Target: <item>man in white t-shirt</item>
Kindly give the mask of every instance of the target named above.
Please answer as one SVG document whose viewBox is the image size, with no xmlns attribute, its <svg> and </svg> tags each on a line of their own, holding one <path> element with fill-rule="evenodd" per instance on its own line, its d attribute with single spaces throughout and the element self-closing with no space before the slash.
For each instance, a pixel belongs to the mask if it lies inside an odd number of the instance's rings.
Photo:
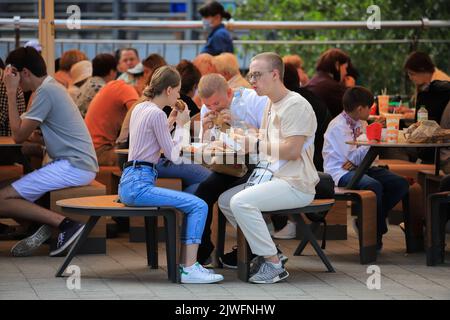
<svg viewBox="0 0 450 320">
<path fill-rule="evenodd" d="M 314 111 L 308 101 L 299 94 L 289 90 L 283 85 L 284 65 L 280 56 L 275 53 L 269 52 L 256 55 L 251 61 L 248 78 L 258 95 L 268 96 L 270 100 L 269 106 L 265 109 L 263 121 L 259 133 L 259 138 L 255 141 L 249 136 L 241 137 L 245 142 L 247 148 L 254 147 L 259 154 L 260 158 L 267 161 L 272 172 L 273 176 L 271 180 L 250 186 L 243 184 L 230 189 L 220 196 L 218 204 L 221 210 L 231 224 L 235 227 L 239 225 L 253 253 L 259 257 L 254 260 L 254 267 L 250 275 L 249 281 L 255 283 L 274 283 L 287 278 L 289 274 L 284 267 L 282 259 L 272 239 L 261 212 L 299 208 L 307 206 L 313 201 L 315 194 L 315 187 L 319 180 L 318 174 L 313 162 L 314 148 L 314 140 L 317 123 Z"/>
</svg>

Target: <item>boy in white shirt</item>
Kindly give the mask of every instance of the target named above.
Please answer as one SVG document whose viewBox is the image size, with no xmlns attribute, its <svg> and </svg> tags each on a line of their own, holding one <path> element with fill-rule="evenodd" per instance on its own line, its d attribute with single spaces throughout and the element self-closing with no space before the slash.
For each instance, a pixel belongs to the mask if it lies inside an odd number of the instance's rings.
<svg viewBox="0 0 450 320">
<path fill-rule="evenodd" d="M 345 187 L 352 178 L 355 173 L 355 169 L 360 165 L 369 148 L 365 146 L 357 146 L 346 144 L 346 141 L 355 141 L 362 132 L 370 113 L 370 107 L 373 103 L 373 94 L 365 88 L 358 86 L 347 89 L 343 97 L 343 103 L 344 111 L 331 121 L 324 136 L 324 144 L 322 152 L 324 160 L 324 171 L 332 176 L 336 186 Z M 389 211 L 405 196 L 409 189 L 408 181 L 385 168 L 377 167 L 370 167 L 356 186 L 356 189 L 372 190 L 376 195 L 377 199 L 377 249 L 381 251 L 382 245 L 382 235 L 387 232 L 386 216 Z"/>
</svg>

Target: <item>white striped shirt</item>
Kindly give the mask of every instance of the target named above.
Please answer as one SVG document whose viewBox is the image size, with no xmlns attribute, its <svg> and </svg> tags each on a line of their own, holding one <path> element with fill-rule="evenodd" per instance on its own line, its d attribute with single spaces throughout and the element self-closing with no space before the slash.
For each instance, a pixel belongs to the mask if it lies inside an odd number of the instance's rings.
<svg viewBox="0 0 450 320">
<path fill-rule="evenodd" d="M 155 164 L 159 162 L 161 150 L 166 158 L 177 164 L 181 162 L 179 155 L 179 148 L 175 147 L 168 127 L 167 116 L 157 105 L 149 101 L 145 101 L 137 105 L 132 112 L 130 122 L 130 134 L 128 160 L 130 161 L 134 160 L 151 162 Z"/>
</svg>

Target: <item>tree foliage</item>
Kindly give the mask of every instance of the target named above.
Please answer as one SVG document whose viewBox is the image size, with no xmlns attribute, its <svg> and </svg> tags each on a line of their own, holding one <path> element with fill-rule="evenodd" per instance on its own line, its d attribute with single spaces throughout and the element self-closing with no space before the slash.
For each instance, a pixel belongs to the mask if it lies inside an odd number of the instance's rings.
<svg viewBox="0 0 450 320">
<path fill-rule="evenodd" d="M 289 45 L 283 46 L 277 45 L 252 46 L 245 49 L 253 52 L 270 51 L 275 51 L 282 55 L 287 54 L 299 54 L 305 62 L 305 68 L 311 77 L 314 73 L 315 64 L 321 52 L 331 47 L 338 47 L 349 53 L 353 63 L 360 73 L 359 83 L 370 88 L 376 94 L 386 87 L 389 94 L 410 94 L 413 86 L 407 79 L 403 70 L 403 63 L 409 52 L 415 49 L 429 53 L 437 66 L 448 73 L 450 66 L 449 58 L 450 46 L 450 28 L 409 29 L 403 28 L 384 28 L 376 30 L 366 29 L 326 30 L 269 30 L 252 31 L 245 39 L 258 40 L 384 40 L 390 39 L 409 40 L 408 43 L 396 44 L 387 44 Z M 234 17 L 238 20 L 305 21 L 366 21 L 371 14 L 366 11 L 371 4 L 379 5 L 381 14 L 381 20 L 419 20 L 423 17 L 433 20 L 450 20 L 450 6 L 448 0 L 384 0 L 376 2 L 368 0 L 347 0 L 343 1 L 327 0 L 243 0 L 237 7 Z M 441 40 L 446 40 L 447 42 L 420 43 L 424 39 Z"/>
</svg>

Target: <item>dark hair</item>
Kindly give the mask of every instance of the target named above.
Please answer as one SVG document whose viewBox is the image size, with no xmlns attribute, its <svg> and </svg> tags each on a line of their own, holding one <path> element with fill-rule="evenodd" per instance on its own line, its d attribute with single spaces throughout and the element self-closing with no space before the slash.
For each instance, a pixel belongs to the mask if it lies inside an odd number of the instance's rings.
<svg viewBox="0 0 450 320">
<path fill-rule="evenodd" d="M 404 67 L 405 70 L 409 70 L 415 72 L 420 72 L 433 73 L 435 70 L 435 66 L 430 57 L 426 53 L 422 52 L 415 51 L 410 54 L 407 58 L 405 62 Z"/>
<path fill-rule="evenodd" d="M 350 62 L 350 58 L 347 53 L 346 53 L 340 49 L 332 48 L 322 53 L 316 65 L 316 71 L 322 71 L 328 73 L 332 73 L 334 76 L 337 71 L 335 66 L 337 61 L 341 65 Z"/>
<path fill-rule="evenodd" d="M 32 47 L 20 47 L 10 52 L 5 62 L 7 66 L 10 64 L 15 67 L 18 71 L 22 71 L 26 67 L 31 73 L 37 77 L 42 77 L 47 75 L 46 65 L 44 59 L 38 51 Z"/>
<path fill-rule="evenodd" d="M 92 61 L 92 67 L 93 69 L 92 76 L 104 77 L 107 76 L 110 72 L 112 70 L 116 71 L 117 69 L 117 62 L 114 56 L 110 54 L 104 53 L 96 55 Z"/>
<path fill-rule="evenodd" d="M 347 75 L 352 77 L 356 80 L 354 81 L 358 80 L 359 76 L 360 75 L 358 71 L 354 66 L 350 60 L 348 63 L 347 71 Z"/>
<path fill-rule="evenodd" d="M 0 58 L 0 69 L 4 69 L 5 67 L 3 60 Z"/>
<path fill-rule="evenodd" d="M 187 60 L 183 59 L 177 64 L 176 68 L 180 74 L 181 78 L 181 87 L 180 92 L 185 95 L 193 89 L 200 82 L 201 74 L 197 67 L 191 62 Z"/>
<path fill-rule="evenodd" d="M 202 17 L 209 17 L 214 16 L 218 14 L 223 18 L 227 19 L 225 20 L 229 20 L 231 19 L 231 15 L 229 12 L 225 11 L 224 7 L 219 2 L 215 1 L 210 1 L 200 7 L 198 11 Z"/>
<path fill-rule="evenodd" d="M 55 72 L 59 71 L 60 69 L 60 59 L 62 58 L 58 57 L 60 58 L 56 58 L 55 61 Z"/>
<path fill-rule="evenodd" d="M 130 47 L 126 47 L 128 48 L 121 48 L 118 52 L 118 57 L 117 61 L 119 61 L 121 57 L 123 51 L 133 51 L 136 55 L 138 58 L 139 60 L 139 54 L 137 50 L 137 49 Z"/>
<path fill-rule="evenodd" d="M 297 69 L 295 65 L 291 63 L 285 63 L 284 66 L 284 76 L 283 81 L 286 88 L 292 91 L 293 91 L 297 90 L 300 86 L 300 81 Z"/>
<path fill-rule="evenodd" d="M 151 70 L 150 75 L 149 73 L 148 78 L 146 81 L 147 86 L 151 80 L 153 73 L 160 67 L 167 65 L 167 63 L 163 57 L 161 55 L 154 53 L 155 54 L 150 54 L 147 58 L 143 60 L 142 64 Z"/>
<path fill-rule="evenodd" d="M 373 105 L 374 99 L 373 95 L 371 91 L 361 86 L 356 86 L 347 89 L 344 94 L 342 101 L 343 101 L 343 107 L 346 112 L 351 112 L 355 110 L 358 106 L 369 107 Z"/>
<path fill-rule="evenodd" d="M 154 53 L 155 54 L 151 54 L 146 58 L 142 61 L 142 63 L 144 66 L 153 70 L 157 69 L 157 68 L 162 66 L 167 65 L 167 63 L 163 57 L 161 55 Z"/>
</svg>

